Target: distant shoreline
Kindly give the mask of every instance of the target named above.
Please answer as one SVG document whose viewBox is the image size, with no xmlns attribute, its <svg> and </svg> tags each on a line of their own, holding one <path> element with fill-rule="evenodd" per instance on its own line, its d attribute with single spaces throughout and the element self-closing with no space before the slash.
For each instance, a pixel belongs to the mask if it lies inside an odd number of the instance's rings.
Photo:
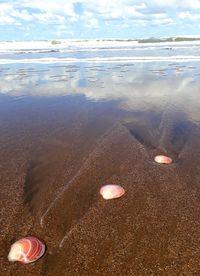
<svg viewBox="0 0 200 276">
<path fill-rule="evenodd" d="M 157 38 L 151 37 L 153 38 L 144 39 L 140 39 L 139 38 L 138 43 L 153 43 L 170 42 L 186 42 L 190 41 L 191 42 L 196 41 L 200 41 L 200 37 L 175 37 L 161 38 Z"/>
<path fill-rule="evenodd" d="M 106 38 L 86 39 L 77 39 L 79 38 L 71 39 L 56 39 L 56 38 L 40 40 L 14 40 L 4 41 L 0 41 L 0 45 L 2 43 L 23 43 L 21 42 L 28 43 L 33 42 L 46 43 L 50 43 L 53 45 L 59 45 L 63 43 L 82 42 L 108 42 L 126 42 L 145 43 L 153 43 L 172 42 L 187 42 L 200 41 L 200 36 L 196 36 L 191 37 L 185 36 L 179 36 L 175 37 L 169 37 L 159 38 L 155 37 L 145 38 L 138 38 L 132 39 L 128 38 L 126 39 L 110 38 Z"/>
</svg>

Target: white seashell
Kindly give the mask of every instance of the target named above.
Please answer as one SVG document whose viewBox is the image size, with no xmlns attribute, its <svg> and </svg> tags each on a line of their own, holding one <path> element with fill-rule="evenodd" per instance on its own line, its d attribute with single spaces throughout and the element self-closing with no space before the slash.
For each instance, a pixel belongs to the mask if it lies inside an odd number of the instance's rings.
<svg viewBox="0 0 200 276">
<path fill-rule="evenodd" d="M 159 156 L 155 156 L 154 161 L 155 159 L 155 162 L 162 164 L 171 164 L 173 161 L 170 157 L 162 155 L 157 155 Z"/>
<path fill-rule="evenodd" d="M 114 198 L 118 198 L 124 195 L 125 191 L 120 185 L 108 184 L 110 185 L 105 185 L 101 187 L 100 192 L 100 193 L 105 200 L 114 199 Z"/>
<path fill-rule="evenodd" d="M 33 236 L 28 236 L 17 241 L 12 245 L 10 251 L 8 255 L 8 260 L 12 262 L 18 261 L 24 263 L 30 263 L 34 262 L 40 258 L 44 254 L 46 247 L 44 243 L 40 240 L 37 238 Z"/>
</svg>

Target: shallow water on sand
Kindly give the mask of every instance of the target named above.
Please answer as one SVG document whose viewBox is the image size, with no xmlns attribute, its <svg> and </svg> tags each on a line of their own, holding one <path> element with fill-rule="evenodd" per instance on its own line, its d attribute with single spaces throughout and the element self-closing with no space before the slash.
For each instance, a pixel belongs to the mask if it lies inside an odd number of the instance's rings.
<svg viewBox="0 0 200 276">
<path fill-rule="evenodd" d="M 49 117 L 48 112 L 52 112 L 48 105 L 54 105 L 54 112 L 55 120 L 61 109 L 65 106 L 64 102 L 70 102 L 69 107 L 64 111 L 66 116 L 71 112 L 70 108 L 75 102 L 78 109 L 73 111 L 75 117 L 78 110 L 81 110 L 83 101 L 89 108 L 94 108 L 94 114 L 96 107 L 105 107 L 108 113 L 107 120 L 113 120 L 126 126 L 130 133 L 141 143 L 150 148 L 157 148 L 174 153 L 179 154 L 187 141 L 188 137 L 199 123 L 200 119 L 199 109 L 198 84 L 200 78 L 199 71 L 199 62 L 192 62 L 170 63 L 169 62 L 157 63 L 116 63 L 100 64 L 96 63 L 52 64 L 48 65 L 40 64 L 28 65 L 30 64 L 16 64 L 5 67 L 1 65 L 0 92 L 1 108 L 2 116 L 7 116 L 15 109 L 24 110 L 24 117 L 29 116 L 34 116 L 29 107 L 31 107 L 34 113 L 40 107 L 44 117 Z M 116 114 L 113 119 L 111 109 Z M 18 113 L 16 113 L 15 119 L 17 119 Z M 33 123 L 29 118 L 30 125 Z M 39 121 L 42 125 L 43 120 Z M 100 115 L 96 116 L 100 119 Z M 22 117 L 20 120 L 26 119 Z"/>
<path fill-rule="evenodd" d="M 106 63 L 87 63 L 47 64 L 16 64 L 0 66 L 0 184 L 2 192 L 1 196 L 1 271 L 6 275 L 19 275 L 16 273 L 29 273 L 33 275 L 147 275 L 163 272 L 167 275 L 177 275 L 177 273 L 192 273 L 198 270 L 200 228 L 197 219 L 200 207 L 199 197 L 200 191 L 199 183 L 200 177 L 197 165 L 200 160 L 199 140 L 200 132 L 200 99 L 199 95 L 200 63 L 194 62 Z M 10 245 L 14 240 L 28 234 L 35 234 L 46 241 L 48 250 L 43 258 L 35 264 L 24 266 L 8 263 L 7 256 Z M 101 185 L 107 183 L 122 184 L 127 191 L 122 199 L 104 203 L 98 192 Z M 155 154 L 163 154 L 171 156 L 174 161 L 172 165 L 159 167 L 152 161 Z M 193 232 L 192 237 L 188 237 L 188 229 Z"/>
</svg>

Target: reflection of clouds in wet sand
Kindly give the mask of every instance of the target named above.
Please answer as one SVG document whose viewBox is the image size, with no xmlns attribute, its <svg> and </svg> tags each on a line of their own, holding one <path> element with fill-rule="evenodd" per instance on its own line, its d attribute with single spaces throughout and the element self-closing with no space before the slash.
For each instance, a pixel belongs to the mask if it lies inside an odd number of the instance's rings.
<svg viewBox="0 0 200 276">
<path fill-rule="evenodd" d="M 198 113 L 199 107 L 197 77 L 194 73 L 196 67 L 191 65 L 165 64 L 164 65 L 155 63 L 147 64 L 117 64 L 114 66 L 104 64 L 104 65 L 87 64 L 88 65 L 81 64 L 77 65 L 73 64 L 69 65 L 51 65 L 40 68 L 36 67 L 31 68 L 12 68 L 5 70 L 0 79 L 0 93 L 16 96 L 22 96 L 26 95 L 33 96 L 59 96 L 83 94 L 91 100 L 120 100 L 120 108 L 131 111 L 144 110 L 142 111 L 155 109 L 158 111 L 170 106 L 181 110 L 194 120 L 199 121 Z M 177 75 L 177 69 L 184 71 Z M 22 70 L 20 75 L 18 70 Z M 192 71 L 190 68 L 194 68 Z"/>
<path fill-rule="evenodd" d="M 192 73 L 196 67 L 195 66 L 178 64 L 166 64 L 162 65 L 154 63 L 150 65 L 144 64 L 118 64 L 114 66 L 108 65 L 81 64 L 77 65 L 51 65 L 40 68 L 18 68 L 14 73 L 14 70 L 4 70 L 4 74 L 1 78 L 1 93 L 19 97 L 20 96 L 55 96 L 78 95 L 83 94 L 88 99 L 92 101 L 116 101 L 120 110 L 128 111 L 127 118 L 123 118 L 123 123 L 127 128 L 132 136 L 148 149 L 159 149 L 164 152 L 172 154 L 175 158 L 179 156 L 189 138 L 189 133 L 194 130 L 194 124 L 200 122 L 199 113 L 199 107 L 200 101 L 198 95 L 197 77 Z M 181 74 L 177 75 L 177 70 L 182 70 Z M 16 79 L 17 75 L 21 79 Z"/>
</svg>

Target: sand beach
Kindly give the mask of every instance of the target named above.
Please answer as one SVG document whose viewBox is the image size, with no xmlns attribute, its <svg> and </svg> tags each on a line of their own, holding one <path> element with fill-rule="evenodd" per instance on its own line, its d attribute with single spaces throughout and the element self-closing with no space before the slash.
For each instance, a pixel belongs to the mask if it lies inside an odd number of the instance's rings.
<svg viewBox="0 0 200 276">
<path fill-rule="evenodd" d="M 29 57 L 27 53 L 22 54 L 22 62 L 6 63 L 3 51 L 0 60 L 0 185 L 0 207 L 1 213 L 0 244 L 0 271 L 3 276 L 26 275 L 106 276 L 163 275 L 199 275 L 200 241 L 200 138 L 199 83 L 199 61 L 187 60 L 177 60 L 174 56 L 183 56 L 187 50 L 176 48 L 172 60 L 144 62 L 128 62 L 122 50 L 115 50 L 115 62 L 105 61 L 113 52 L 107 49 L 100 51 L 72 53 L 70 58 L 85 59 L 85 62 L 59 62 L 60 54 L 51 58 L 56 58 L 56 63 L 25 62 Z M 43 239 L 46 243 L 47 249 L 43 257 L 35 263 L 25 265 L 8 261 L 7 256 L 12 243 L 26 235 L 34 235 Z M 120 199 L 104 200 L 98 192 L 103 184 L 119 184 L 125 189 L 125 193 Z M 157 164 L 153 158 L 161 153 L 170 156 L 174 161 L 169 165 Z M 130 55 L 152 57 L 152 49 L 133 49 Z M 42 54 L 33 52 L 30 58 L 38 61 Z M 97 62 L 86 60 L 91 58 L 101 60 Z M 166 48 L 166 57 L 171 51 Z"/>
</svg>

